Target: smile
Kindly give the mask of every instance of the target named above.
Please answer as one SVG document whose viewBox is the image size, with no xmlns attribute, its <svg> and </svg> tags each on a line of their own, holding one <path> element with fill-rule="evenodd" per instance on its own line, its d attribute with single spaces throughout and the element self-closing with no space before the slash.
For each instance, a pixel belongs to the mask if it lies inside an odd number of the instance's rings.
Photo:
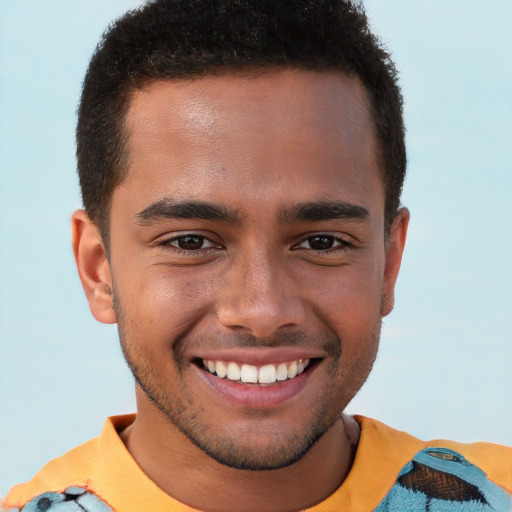
<svg viewBox="0 0 512 512">
<path fill-rule="evenodd" d="M 256 366 L 248 364 L 239 364 L 235 362 L 216 361 L 203 359 L 203 366 L 212 374 L 220 378 L 247 384 L 252 384 L 271 385 L 275 383 L 293 379 L 304 372 L 310 363 L 310 359 L 301 359 L 273 364 L 268 364 L 261 366 Z"/>
</svg>

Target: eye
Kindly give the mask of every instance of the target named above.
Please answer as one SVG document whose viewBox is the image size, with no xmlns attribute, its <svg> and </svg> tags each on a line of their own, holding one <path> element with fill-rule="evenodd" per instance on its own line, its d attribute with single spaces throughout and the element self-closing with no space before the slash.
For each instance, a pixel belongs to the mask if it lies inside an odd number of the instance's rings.
<svg viewBox="0 0 512 512">
<path fill-rule="evenodd" d="M 213 242 L 205 236 L 196 234 L 186 234 L 184 235 L 165 240 L 159 243 L 160 246 L 173 246 L 180 250 L 185 251 L 199 251 L 219 247 L 218 245 Z"/>
<path fill-rule="evenodd" d="M 203 246 L 207 240 L 206 238 L 198 235 L 187 235 L 174 239 L 171 243 L 178 246 L 180 248 L 186 250 L 198 250 L 203 248 Z"/>
<path fill-rule="evenodd" d="M 308 237 L 295 247 L 299 248 L 315 250 L 316 251 L 326 251 L 332 249 L 342 249 L 352 246 L 349 242 L 336 237 L 331 235 L 323 234 L 319 234 Z"/>
</svg>

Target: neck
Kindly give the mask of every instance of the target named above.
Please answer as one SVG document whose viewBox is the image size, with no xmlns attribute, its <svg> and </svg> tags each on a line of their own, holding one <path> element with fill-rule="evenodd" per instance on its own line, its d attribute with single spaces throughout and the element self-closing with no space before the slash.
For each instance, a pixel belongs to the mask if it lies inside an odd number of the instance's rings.
<svg viewBox="0 0 512 512">
<path fill-rule="evenodd" d="M 342 415 L 301 460 L 285 468 L 268 471 L 251 471 L 234 469 L 223 465 L 210 458 L 190 441 L 160 412 L 147 410 L 149 406 L 139 407 L 139 413 L 134 423 L 121 433 L 121 437 L 127 448 L 147 476 L 164 491 L 175 499 L 191 507 L 212 512 L 251 512 L 261 510 L 272 512 L 286 512 L 307 508 L 321 502 L 335 491 L 345 479 L 351 467 L 359 436 L 359 428 L 353 419 Z"/>
</svg>

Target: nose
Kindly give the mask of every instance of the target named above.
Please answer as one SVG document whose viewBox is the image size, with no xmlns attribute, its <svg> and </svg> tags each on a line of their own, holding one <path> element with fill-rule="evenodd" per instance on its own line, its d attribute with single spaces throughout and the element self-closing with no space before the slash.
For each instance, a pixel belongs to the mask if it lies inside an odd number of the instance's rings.
<svg viewBox="0 0 512 512">
<path fill-rule="evenodd" d="M 280 258 L 270 252 L 266 253 L 252 250 L 239 255 L 224 276 L 223 289 L 217 308 L 217 315 L 220 322 L 223 326 L 247 333 L 259 338 L 268 338 L 281 329 L 297 326 L 304 320 L 305 310 L 300 291 L 300 285 L 292 276 L 290 270 L 286 268 L 285 257 Z"/>
</svg>

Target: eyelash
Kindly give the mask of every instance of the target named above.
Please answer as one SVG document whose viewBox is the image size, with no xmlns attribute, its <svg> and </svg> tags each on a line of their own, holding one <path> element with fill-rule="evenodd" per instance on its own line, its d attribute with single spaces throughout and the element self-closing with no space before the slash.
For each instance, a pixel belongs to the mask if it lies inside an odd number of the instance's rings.
<svg viewBox="0 0 512 512">
<path fill-rule="evenodd" d="M 221 248 L 220 244 L 215 244 L 212 240 L 207 237 L 203 235 L 198 234 L 192 232 L 160 241 L 156 244 L 160 247 L 167 247 L 172 246 L 173 250 L 181 254 L 189 255 L 194 254 L 205 254 L 213 250 Z M 179 241 L 189 237 L 192 238 L 192 237 L 200 239 L 201 246 L 206 242 L 210 242 L 211 246 L 206 248 L 201 247 L 197 249 L 185 249 L 177 245 Z"/>
<path fill-rule="evenodd" d="M 156 244 L 160 247 L 167 247 L 172 246 L 174 251 L 185 255 L 198 254 L 206 254 L 214 250 L 222 248 L 222 246 L 217 244 L 207 237 L 203 235 L 192 233 L 185 234 L 160 241 Z M 321 233 L 317 233 L 303 239 L 292 247 L 292 250 L 299 250 L 303 249 L 317 253 L 323 253 L 327 254 L 342 251 L 346 251 L 355 247 L 352 243 L 346 240 L 330 234 Z M 193 237 L 199 239 L 201 246 L 206 242 L 210 243 L 211 247 L 200 247 L 196 249 L 186 249 L 178 245 L 179 241 L 189 237 Z M 324 249 L 314 249 L 311 245 L 311 240 L 320 238 L 327 239 L 329 243 L 336 244 L 332 247 L 328 247 Z M 307 242 L 311 246 L 308 248 L 303 248 L 299 246 Z"/>
<path fill-rule="evenodd" d="M 296 250 L 301 250 L 300 244 L 301 245 L 307 242 L 309 243 L 310 247 L 305 249 L 305 250 L 314 252 L 318 254 L 328 254 L 332 253 L 334 254 L 352 249 L 356 246 L 347 240 L 330 234 L 322 233 L 316 233 L 305 238 L 291 249 Z M 336 245 L 323 249 L 314 249 L 311 245 L 311 240 L 320 238 L 327 239 L 331 243 Z"/>
</svg>

